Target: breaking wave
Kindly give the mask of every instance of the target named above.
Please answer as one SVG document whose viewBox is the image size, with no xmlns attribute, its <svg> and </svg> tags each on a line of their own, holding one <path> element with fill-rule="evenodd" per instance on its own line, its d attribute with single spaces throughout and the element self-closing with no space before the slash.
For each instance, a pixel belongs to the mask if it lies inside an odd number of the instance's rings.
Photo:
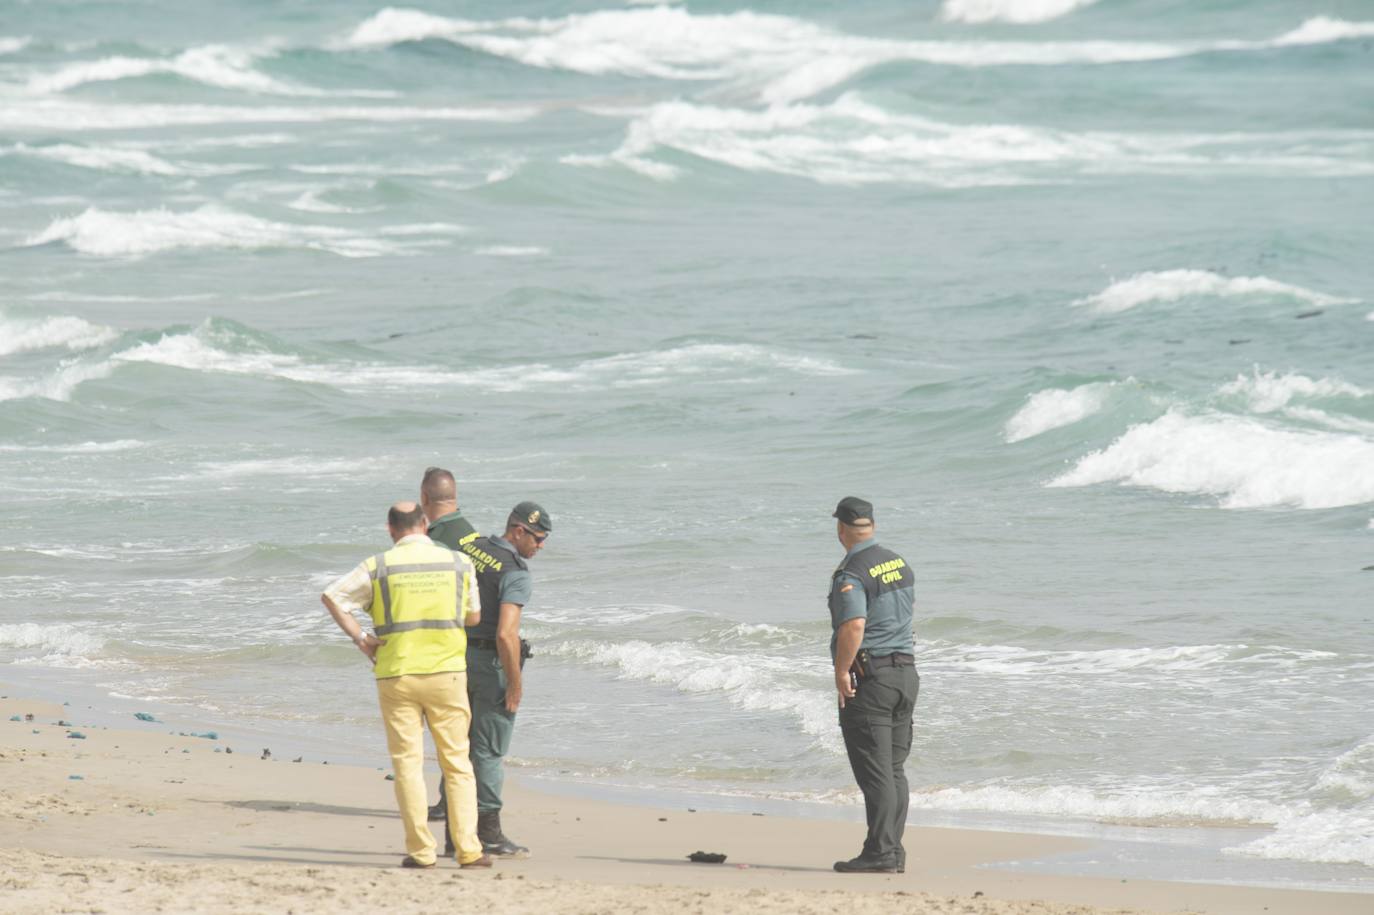
<svg viewBox="0 0 1374 915">
<path fill-rule="evenodd" d="M 1076 422 L 1101 410 L 1115 384 L 1108 382 L 1083 385 L 1069 390 L 1051 389 L 1040 391 L 1028 396 L 1026 404 L 1006 422 L 1004 429 L 1004 439 L 1009 443 L 1021 441 Z"/>
<path fill-rule="evenodd" d="M 54 348 L 63 348 L 73 351 L 85 350 L 108 343 L 117 338 L 118 332 L 111 328 L 94 324 L 74 316 L 54 316 L 39 318 L 19 318 L 0 313 L 0 356 Z"/>
<path fill-rule="evenodd" d="M 1044 22 L 1064 16 L 1078 9 L 1094 4 L 1098 0 L 944 0 L 940 14 L 941 18 L 947 21 L 974 24 L 992 22 L 1003 22 L 1019 24 Z"/>
<path fill-rule="evenodd" d="M 1253 297 L 1291 299 L 1322 306 L 1350 304 L 1359 300 L 1334 296 L 1264 277 L 1229 277 L 1209 271 L 1190 269 L 1139 273 L 1125 280 L 1114 282 L 1100 293 L 1074 301 L 1075 305 L 1087 306 L 1104 313 L 1118 313 L 1149 303 L 1172 302 L 1191 297 L 1219 297 L 1230 298 Z"/>
<path fill-rule="evenodd" d="M 1253 419 L 1214 413 L 1190 415 L 1175 408 L 1152 422 L 1135 425 L 1109 446 L 1079 459 L 1075 467 L 1046 484 L 1051 487 L 1077 487 L 1112 482 L 1169 492 L 1217 496 L 1223 508 L 1274 508 L 1323 509 L 1374 502 L 1374 441 L 1356 435 L 1279 429 Z"/>
</svg>

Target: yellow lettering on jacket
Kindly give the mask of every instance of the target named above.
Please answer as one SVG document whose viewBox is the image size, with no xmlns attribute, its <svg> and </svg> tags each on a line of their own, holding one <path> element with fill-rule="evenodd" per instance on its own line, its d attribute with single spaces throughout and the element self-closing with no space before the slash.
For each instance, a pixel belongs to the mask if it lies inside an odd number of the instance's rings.
<svg viewBox="0 0 1374 915">
<path fill-rule="evenodd" d="M 498 572 L 502 570 L 503 564 L 493 556 L 470 542 L 461 544 L 462 550 L 473 560 L 478 571 L 485 571 L 489 568 Z"/>
<path fill-rule="evenodd" d="M 886 583 L 893 581 L 900 580 L 902 576 L 900 570 L 906 567 L 905 560 L 899 557 L 874 566 L 869 568 L 868 572 L 871 578 L 877 578 Z"/>
</svg>

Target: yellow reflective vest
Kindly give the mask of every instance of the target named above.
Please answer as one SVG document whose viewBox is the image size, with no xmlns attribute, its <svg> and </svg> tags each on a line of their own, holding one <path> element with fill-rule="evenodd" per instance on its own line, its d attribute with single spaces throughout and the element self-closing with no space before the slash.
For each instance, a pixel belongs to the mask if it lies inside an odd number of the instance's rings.
<svg viewBox="0 0 1374 915">
<path fill-rule="evenodd" d="M 428 540 L 415 540 L 365 560 L 374 589 L 370 610 L 376 636 L 385 642 L 377 651 L 374 673 L 378 679 L 407 675 L 465 671 L 466 636 L 462 622 L 475 600 L 470 560 Z"/>
</svg>

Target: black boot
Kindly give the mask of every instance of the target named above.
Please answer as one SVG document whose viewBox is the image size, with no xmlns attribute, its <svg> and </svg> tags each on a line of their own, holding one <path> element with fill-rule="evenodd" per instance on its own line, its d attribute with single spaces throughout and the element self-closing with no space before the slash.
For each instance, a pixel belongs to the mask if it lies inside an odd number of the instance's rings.
<svg viewBox="0 0 1374 915">
<path fill-rule="evenodd" d="M 437 803 L 428 809 L 428 821 L 438 821 L 445 820 L 447 815 L 447 806 L 445 784 L 441 775 L 439 786 L 439 797 Z"/>
<path fill-rule="evenodd" d="M 485 854 L 513 858 L 521 858 L 528 857 L 530 853 L 528 848 L 518 845 L 504 835 L 501 827 L 499 810 L 488 812 L 479 812 L 477 832 Z"/>
<path fill-rule="evenodd" d="M 837 861 L 833 866 L 834 870 L 841 873 L 871 873 L 890 874 L 900 872 L 897 858 L 893 854 L 884 857 L 861 855 L 847 861 Z"/>
</svg>

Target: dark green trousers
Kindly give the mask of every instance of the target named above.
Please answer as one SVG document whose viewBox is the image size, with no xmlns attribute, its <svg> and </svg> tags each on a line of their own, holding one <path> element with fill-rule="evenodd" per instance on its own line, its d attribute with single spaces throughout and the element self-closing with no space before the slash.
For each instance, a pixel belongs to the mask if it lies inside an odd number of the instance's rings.
<svg viewBox="0 0 1374 915">
<path fill-rule="evenodd" d="M 919 689 L 919 676 L 913 666 L 876 668 L 873 676 L 860 681 L 856 694 L 839 713 L 842 735 L 853 774 L 864 797 L 868 830 L 862 854 L 870 858 L 894 858 L 899 854 L 909 803 L 909 785 L 903 768 L 912 744 L 913 712 Z"/>
<path fill-rule="evenodd" d="M 479 814 L 501 811 L 504 776 L 503 759 L 510 746 L 516 715 L 505 709 L 506 676 L 494 649 L 470 646 L 467 651 L 467 685 L 472 717 L 470 728 L 470 756 L 477 782 L 477 806 Z"/>
</svg>

